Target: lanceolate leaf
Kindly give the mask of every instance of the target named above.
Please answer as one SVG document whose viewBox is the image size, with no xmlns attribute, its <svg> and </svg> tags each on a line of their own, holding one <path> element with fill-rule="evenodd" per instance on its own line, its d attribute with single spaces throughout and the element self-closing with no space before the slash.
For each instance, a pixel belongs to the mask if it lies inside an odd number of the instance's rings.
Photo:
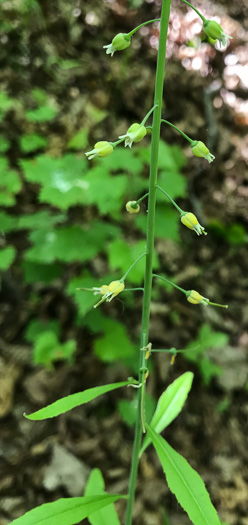
<svg viewBox="0 0 248 525">
<path fill-rule="evenodd" d="M 186 372 L 178 378 L 170 385 L 160 397 L 158 401 L 157 407 L 154 414 L 150 424 L 151 428 L 155 430 L 158 433 L 162 432 L 178 415 L 182 409 L 192 385 L 193 377 L 193 372 Z M 150 444 L 151 440 L 148 435 L 144 438 L 144 442 L 140 454 L 141 455 L 147 447 Z"/>
<path fill-rule="evenodd" d="M 101 395 L 113 390 L 130 384 L 130 381 L 121 382 L 105 385 L 85 390 L 85 391 L 73 394 L 60 399 L 49 405 L 29 415 L 24 414 L 25 417 L 31 420 L 41 420 L 51 418 L 57 416 L 70 410 L 78 406 L 86 403 L 92 400 Z"/>
<path fill-rule="evenodd" d="M 93 513 L 93 514 L 89 515 L 88 519 L 91 525 L 121 525 L 114 505 L 113 503 L 109 505 Z M 85 491 L 85 496 L 89 496 L 96 495 L 105 494 L 104 489 L 104 480 L 101 471 L 98 469 L 94 469 L 91 473 L 89 478 L 87 484 Z"/>
<path fill-rule="evenodd" d="M 148 434 L 157 452 L 166 477 L 169 488 L 175 495 L 179 503 L 187 513 L 194 525 L 221 525 L 216 511 L 212 504 L 204 483 L 199 475 L 180 454 L 179 454 L 160 436 L 150 427 L 147 425 Z"/>
<path fill-rule="evenodd" d="M 102 495 L 87 497 L 77 497 L 64 499 L 63 498 L 51 503 L 49 503 L 39 506 L 13 521 L 10 525 L 74 525 L 87 517 L 91 514 L 121 498 L 125 498 L 126 496 L 114 494 L 115 495 L 109 495 Z"/>
</svg>

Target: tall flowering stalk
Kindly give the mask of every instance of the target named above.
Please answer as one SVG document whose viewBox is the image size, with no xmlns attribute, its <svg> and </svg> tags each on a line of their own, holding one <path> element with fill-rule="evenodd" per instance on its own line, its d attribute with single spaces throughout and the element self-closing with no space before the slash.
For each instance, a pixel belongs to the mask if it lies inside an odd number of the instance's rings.
<svg viewBox="0 0 248 525">
<path fill-rule="evenodd" d="M 171 0 L 162 0 L 162 5 L 154 100 L 154 105 L 145 116 L 141 123 L 134 123 L 114 142 L 104 140 L 96 143 L 93 149 L 86 153 L 88 159 L 92 160 L 96 157 L 103 158 L 111 155 L 116 147 L 123 143 L 125 147 L 131 147 L 142 140 L 151 128 L 151 153 L 149 187 L 148 192 L 137 200 L 128 201 L 126 208 L 128 213 L 137 214 L 140 210 L 139 202 L 148 197 L 148 211 L 146 241 L 146 251 L 140 255 L 122 277 L 110 283 L 88 289 L 80 289 L 100 296 L 94 307 L 100 307 L 104 301 L 110 302 L 120 294 L 137 290 L 143 292 L 142 326 L 140 342 L 138 379 L 129 378 L 122 382 L 93 388 L 65 397 L 26 417 L 31 420 L 40 420 L 57 416 L 108 392 L 121 387 L 130 386 L 138 390 L 138 405 L 128 495 L 109 495 L 102 491 L 102 483 L 100 479 L 100 493 L 96 493 L 92 487 L 84 497 L 62 499 L 40 506 L 14 521 L 15 525 L 46 523 L 50 525 L 71 525 L 98 513 L 97 524 L 102 525 L 108 521 L 110 509 L 115 512 L 112 504 L 119 498 L 127 499 L 125 525 L 132 525 L 132 518 L 139 459 L 145 449 L 152 443 L 155 448 L 165 473 L 168 485 L 195 525 L 220 525 L 220 520 L 211 502 L 203 481 L 182 456 L 178 454 L 160 434 L 181 411 L 186 400 L 192 384 L 193 375 L 190 371 L 177 378 L 160 397 L 150 425 L 146 425 L 145 404 L 145 392 L 148 373 L 147 362 L 153 351 L 171 352 L 172 364 L 178 351 L 174 348 L 167 350 L 152 349 L 152 344 L 149 340 L 149 329 L 152 283 L 153 278 L 158 278 L 168 282 L 181 292 L 192 305 L 209 305 L 226 308 L 228 306 L 212 302 L 195 290 L 185 290 L 163 276 L 153 273 L 154 238 L 156 199 L 157 190 L 161 191 L 179 213 L 181 222 L 199 236 L 206 233 L 193 213 L 182 210 L 166 191 L 157 184 L 160 130 L 161 124 L 167 124 L 183 135 L 186 140 L 190 142 L 193 154 L 212 162 L 215 158 L 202 141 L 192 139 L 171 123 L 161 118 L 167 37 Z M 151 20 L 141 24 L 129 33 L 120 33 L 113 38 L 112 42 L 104 47 L 107 54 L 113 56 L 116 51 L 123 51 L 131 45 L 131 38 L 143 26 L 155 21 Z M 181 0 L 194 9 L 203 21 L 203 29 L 209 38 L 217 40 L 225 46 L 228 37 L 217 23 L 206 19 L 187 0 Z M 144 256 L 146 262 L 145 267 L 144 288 L 126 288 L 126 281 L 135 264 Z M 146 121 L 152 116 L 152 126 L 146 126 Z M 142 444 L 142 437 L 147 432 Z M 117 516 L 114 522 L 119 523 Z"/>
</svg>

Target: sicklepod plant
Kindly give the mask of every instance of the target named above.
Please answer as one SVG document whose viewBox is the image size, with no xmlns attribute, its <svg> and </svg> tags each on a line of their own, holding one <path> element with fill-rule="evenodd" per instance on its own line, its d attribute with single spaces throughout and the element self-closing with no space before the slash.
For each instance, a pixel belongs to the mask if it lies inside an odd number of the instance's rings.
<svg viewBox="0 0 248 525">
<path fill-rule="evenodd" d="M 148 210 L 146 244 L 146 250 L 119 279 L 103 285 L 81 290 L 100 296 L 95 308 L 106 302 L 112 301 L 120 294 L 131 293 L 138 289 L 143 295 L 142 325 L 140 342 L 138 379 L 129 378 L 123 382 L 95 387 L 63 398 L 46 407 L 26 416 L 30 420 L 35 421 L 55 417 L 110 391 L 126 386 L 137 389 L 138 400 L 137 415 L 128 493 L 124 495 L 117 494 L 109 495 L 104 491 L 104 484 L 100 471 L 94 470 L 89 480 L 85 497 L 65 498 L 39 506 L 14 521 L 14 525 L 72 525 L 87 517 L 92 525 L 119 525 L 120 521 L 114 508 L 114 502 L 121 497 L 127 500 L 125 525 L 131 525 L 139 460 L 145 449 L 151 444 L 155 447 L 166 477 L 168 485 L 195 525 L 220 525 L 220 521 L 203 482 L 197 473 L 181 455 L 176 452 L 160 434 L 177 416 L 182 409 L 192 385 L 193 376 L 192 372 L 186 372 L 175 380 L 160 397 L 150 424 L 146 424 L 145 401 L 146 382 L 148 375 L 147 363 L 153 352 L 169 352 L 173 362 L 178 351 L 174 348 L 166 350 L 153 348 L 149 338 L 149 325 L 152 283 L 154 278 L 168 282 L 167 277 L 153 273 L 154 235 L 156 200 L 156 194 L 159 190 L 178 211 L 180 220 L 189 230 L 193 230 L 198 235 L 206 235 L 205 228 L 199 224 L 197 217 L 190 211 L 184 211 L 178 206 L 166 191 L 157 184 L 160 125 L 167 124 L 183 135 L 190 143 L 194 156 L 205 158 L 210 163 L 215 157 L 201 140 L 192 139 L 171 123 L 162 118 L 162 103 L 167 37 L 171 0 L 162 0 L 162 5 L 154 100 L 154 104 L 141 122 L 132 123 L 126 132 L 114 142 L 103 140 L 96 143 L 93 149 L 85 154 L 90 161 L 96 157 L 103 158 L 111 154 L 122 143 L 131 148 L 149 133 L 151 137 L 151 152 L 149 186 L 148 191 L 141 198 L 130 200 L 126 205 L 127 213 L 135 214 L 140 212 L 140 202 L 148 196 Z M 124 52 L 131 44 L 132 38 L 141 27 L 156 20 L 149 20 L 128 33 L 118 33 L 109 45 L 103 46 L 112 57 L 115 52 Z M 188 2 L 181 0 L 197 12 L 203 22 L 203 29 L 208 37 L 225 44 L 228 37 L 217 22 L 205 19 L 201 13 Z M 135 264 L 144 256 L 146 261 L 143 288 L 126 288 L 126 281 Z M 215 304 L 195 290 L 184 290 L 169 280 L 169 282 L 181 292 L 192 305 L 217 306 L 227 308 L 227 305 Z M 146 126 L 146 122 L 152 115 L 152 126 Z M 143 433 L 145 436 L 142 444 Z"/>
</svg>

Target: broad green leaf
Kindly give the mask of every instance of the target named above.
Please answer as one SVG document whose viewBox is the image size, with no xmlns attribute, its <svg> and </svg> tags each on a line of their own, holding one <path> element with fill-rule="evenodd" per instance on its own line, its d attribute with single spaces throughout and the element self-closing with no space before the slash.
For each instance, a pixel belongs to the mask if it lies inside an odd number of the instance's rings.
<svg viewBox="0 0 248 525">
<path fill-rule="evenodd" d="M 54 119 L 58 112 L 59 111 L 55 108 L 51 106 L 42 106 L 36 109 L 27 111 L 26 113 L 26 117 L 29 121 L 34 122 L 41 122 L 39 123 L 50 121 Z"/>
<path fill-rule="evenodd" d="M 39 334 L 35 342 L 33 353 L 33 360 L 34 364 L 41 364 L 51 369 L 51 363 L 55 361 L 66 361 L 70 363 L 73 361 L 73 355 L 76 349 L 76 340 L 68 340 L 64 343 L 60 343 L 56 335 L 53 331 L 46 331 L 43 333 Z"/>
<path fill-rule="evenodd" d="M 126 496 L 115 494 L 111 495 L 107 495 L 91 496 L 85 497 L 63 498 L 51 503 L 44 504 L 33 509 L 22 516 L 14 520 L 10 525 L 74 525 L 87 517 L 91 514 L 110 504 L 115 502 L 116 500 L 126 498 Z"/>
<path fill-rule="evenodd" d="M 132 357 L 135 351 L 135 347 L 132 343 L 128 335 L 128 333 L 124 325 L 120 322 L 114 319 L 106 318 L 104 325 L 105 334 L 96 340 L 94 346 L 94 352 L 101 361 L 106 362 L 113 362 L 119 360 L 124 360 L 128 358 Z"/>
<path fill-rule="evenodd" d="M 88 516 L 89 521 L 91 525 L 121 525 L 114 505 L 113 503 L 107 506 Z M 103 477 L 101 471 L 98 469 L 94 469 L 91 473 L 87 482 L 85 492 L 85 496 L 91 496 L 103 494 L 106 494 L 104 490 L 105 486 Z"/>
<path fill-rule="evenodd" d="M 7 206 L 11 206 L 15 204 L 15 199 L 14 195 L 18 193 L 21 189 L 22 185 L 20 178 L 17 172 L 13 170 L 10 170 L 8 163 L 7 158 L 3 157 L 0 157 L 0 171 L 1 175 L 0 186 L 0 205 Z"/>
<path fill-rule="evenodd" d="M 97 166 L 89 171 L 88 173 L 84 178 L 84 182 L 87 186 L 87 190 L 85 192 L 85 204 L 96 204 L 101 214 L 114 213 L 118 211 L 122 208 L 123 204 L 124 195 L 127 189 L 128 179 L 126 175 L 118 175 L 112 176 L 101 166 Z"/>
<path fill-rule="evenodd" d="M 47 142 L 48 142 L 46 138 L 40 135 L 36 134 L 26 134 L 28 135 L 23 135 L 20 139 L 20 148 L 23 153 L 29 153 L 35 151 L 39 149 L 43 149 L 47 146 Z"/>
<path fill-rule="evenodd" d="M 51 227 L 63 222 L 66 220 L 66 215 L 62 214 L 63 213 L 57 214 L 52 214 L 45 210 L 31 214 L 27 215 L 23 215 L 18 218 L 17 227 L 19 229 L 23 229 L 38 230 L 42 229 L 49 230 Z"/>
<path fill-rule="evenodd" d="M 176 146 L 171 146 L 164 141 L 160 140 L 159 146 L 158 167 L 159 169 L 163 169 L 168 172 L 169 171 L 173 173 L 178 171 L 178 169 L 182 167 L 185 163 L 185 157 L 180 147 Z"/>
<path fill-rule="evenodd" d="M 187 513 L 191 521 L 196 525 L 221 525 L 216 511 L 212 504 L 204 483 L 199 475 L 182 456 L 178 453 L 160 436 L 150 427 L 147 425 L 148 434 L 156 450 L 165 474 L 169 488 L 175 495 L 179 503 Z"/>
<path fill-rule="evenodd" d="M 165 391 L 160 397 L 158 401 L 157 407 L 154 414 L 150 424 L 151 428 L 155 430 L 158 433 L 162 432 L 178 415 L 181 411 L 184 405 L 192 385 L 193 377 L 193 372 L 186 372 L 174 381 Z M 141 450 L 139 455 L 141 455 L 150 443 L 149 436 L 146 436 Z"/>
<path fill-rule="evenodd" d="M 24 281 L 27 283 L 39 283 L 37 282 L 49 283 L 60 277 L 62 273 L 62 266 L 59 264 L 53 263 L 55 264 L 43 264 L 30 262 L 25 260 L 21 262 L 21 266 L 24 276 Z"/>
<path fill-rule="evenodd" d="M 102 160 L 104 161 L 103 165 L 105 169 L 116 171 L 124 171 L 129 172 L 133 175 L 140 174 L 143 168 L 144 163 L 139 157 L 137 150 L 133 149 L 125 149 L 120 146 L 115 149 L 113 153 L 107 157 L 98 161 L 102 164 Z"/>
<path fill-rule="evenodd" d="M 69 141 L 67 145 L 68 150 L 69 149 L 78 150 L 82 150 L 87 147 L 88 134 L 88 130 L 85 128 L 81 128 Z"/>
<path fill-rule="evenodd" d="M 9 215 L 3 211 L 0 211 L 0 232 L 8 232 L 15 229 L 16 227 L 16 217 Z"/>
<path fill-rule="evenodd" d="M 16 252 L 15 248 L 12 246 L 10 246 L 0 250 L 0 270 L 5 271 L 10 267 L 13 262 L 15 258 Z"/>
<path fill-rule="evenodd" d="M 4 153 L 9 149 L 11 144 L 9 140 L 8 140 L 3 136 L 1 134 L 0 139 L 0 153 Z"/>
<path fill-rule="evenodd" d="M 187 192 L 186 193 L 187 184 L 186 180 L 184 176 L 177 172 L 172 173 L 167 171 L 162 171 L 159 175 L 158 181 L 158 185 L 163 189 L 169 194 L 171 198 L 175 199 L 179 197 L 185 197 Z M 157 192 L 157 198 L 158 202 L 163 202 L 167 204 L 171 201 L 158 189 Z"/>
<path fill-rule="evenodd" d="M 27 419 L 34 420 L 41 420 L 50 418 L 55 417 L 72 409 L 83 404 L 87 403 L 92 400 L 99 396 L 108 392 L 127 385 L 130 384 L 130 381 L 125 381 L 123 382 L 110 384 L 92 388 L 65 397 L 58 400 L 44 408 L 41 409 L 29 415 L 24 414 Z"/>
<path fill-rule="evenodd" d="M 36 341 L 40 335 L 47 331 L 52 332 L 57 336 L 57 339 L 60 335 L 61 329 L 60 325 L 58 321 L 52 320 L 44 322 L 39 319 L 35 319 L 30 322 L 25 332 L 25 338 L 28 342 L 32 343 Z"/>
</svg>

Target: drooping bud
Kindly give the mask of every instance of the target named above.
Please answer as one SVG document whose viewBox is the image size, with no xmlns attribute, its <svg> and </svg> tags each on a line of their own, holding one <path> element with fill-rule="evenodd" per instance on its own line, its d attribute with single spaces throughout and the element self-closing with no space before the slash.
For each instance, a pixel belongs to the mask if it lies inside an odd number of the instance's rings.
<svg viewBox="0 0 248 525">
<path fill-rule="evenodd" d="M 85 153 L 85 154 L 88 158 L 90 160 L 96 157 L 101 157 L 101 158 L 109 156 L 113 151 L 113 146 L 107 141 L 100 141 L 95 144 L 94 149 L 90 151 Z"/>
<path fill-rule="evenodd" d="M 128 129 L 126 134 L 118 137 L 120 138 L 118 139 L 124 139 L 125 137 L 125 147 L 128 146 L 131 148 L 134 141 L 136 143 L 142 140 L 147 133 L 146 127 L 137 123 L 133 123 Z"/>
<path fill-rule="evenodd" d="M 123 33 L 118 33 L 113 39 L 111 43 L 111 44 L 103 46 L 106 50 L 106 54 L 111 54 L 111 58 L 114 55 L 115 51 L 120 51 L 125 49 L 130 46 L 131 41 L 131 37 L 127 34 Z"/>
<path fill-rule="evenodd" d="M 137 201 L 128 201 L 126 204 L 126 209 L 129 213 L 134 214 L 139 213 L 140 209 L 140 205 L 135 202 Z"/>
<path fill-rule="evenodd" d="M 202 234 L 207 235 L 206 231 L 205 233 L 205 228 L 200 225 L 196 217 L 193 213 L 189 212 L 184 214 L 181 217 L 181 222 L 188 228 L 195 231 L 196 232 L 198 236 Z"/>
<path fill-rule="evenodd" d="M 193 141 L 191 144 L 192 151 L 194 155 L 198 157 L 202 157 L 206 159 L 210 164 L 215 158 L 215 156 L 210 153 L 209 150 L 203 142 L 199 141 Z"/>
<path fill-rule="evenodd" d="M 221 26 L 216 21 L 212 20 L 205 20 L 203 23 L 203 30 L 208 37 L 214 40 L 219 40 L 220 44 L 226 45 L 226 39 L 229 38 L 229 39 L 233 38 L 225 34 Z"/>
<path fill-rule="evenodd" d="M 110 295 L 106 298 L 107 302 L 109 302 L 117 295 L 121 292 L 122 292 L 125 287 L 124 283 L 120 281 L 113 281 L 109 284 L 108 289 L 109 293 L 110 291 Z"/>
<path fill-rule="evenodd" d="M 188 295 L 187 298 L 188 301 L 193 304 L 201 304 L 208 305 L 209 301 L 210 300 L 200 295 L 197 291 L 193 290 L 191 290 Z"/>
</svg>

